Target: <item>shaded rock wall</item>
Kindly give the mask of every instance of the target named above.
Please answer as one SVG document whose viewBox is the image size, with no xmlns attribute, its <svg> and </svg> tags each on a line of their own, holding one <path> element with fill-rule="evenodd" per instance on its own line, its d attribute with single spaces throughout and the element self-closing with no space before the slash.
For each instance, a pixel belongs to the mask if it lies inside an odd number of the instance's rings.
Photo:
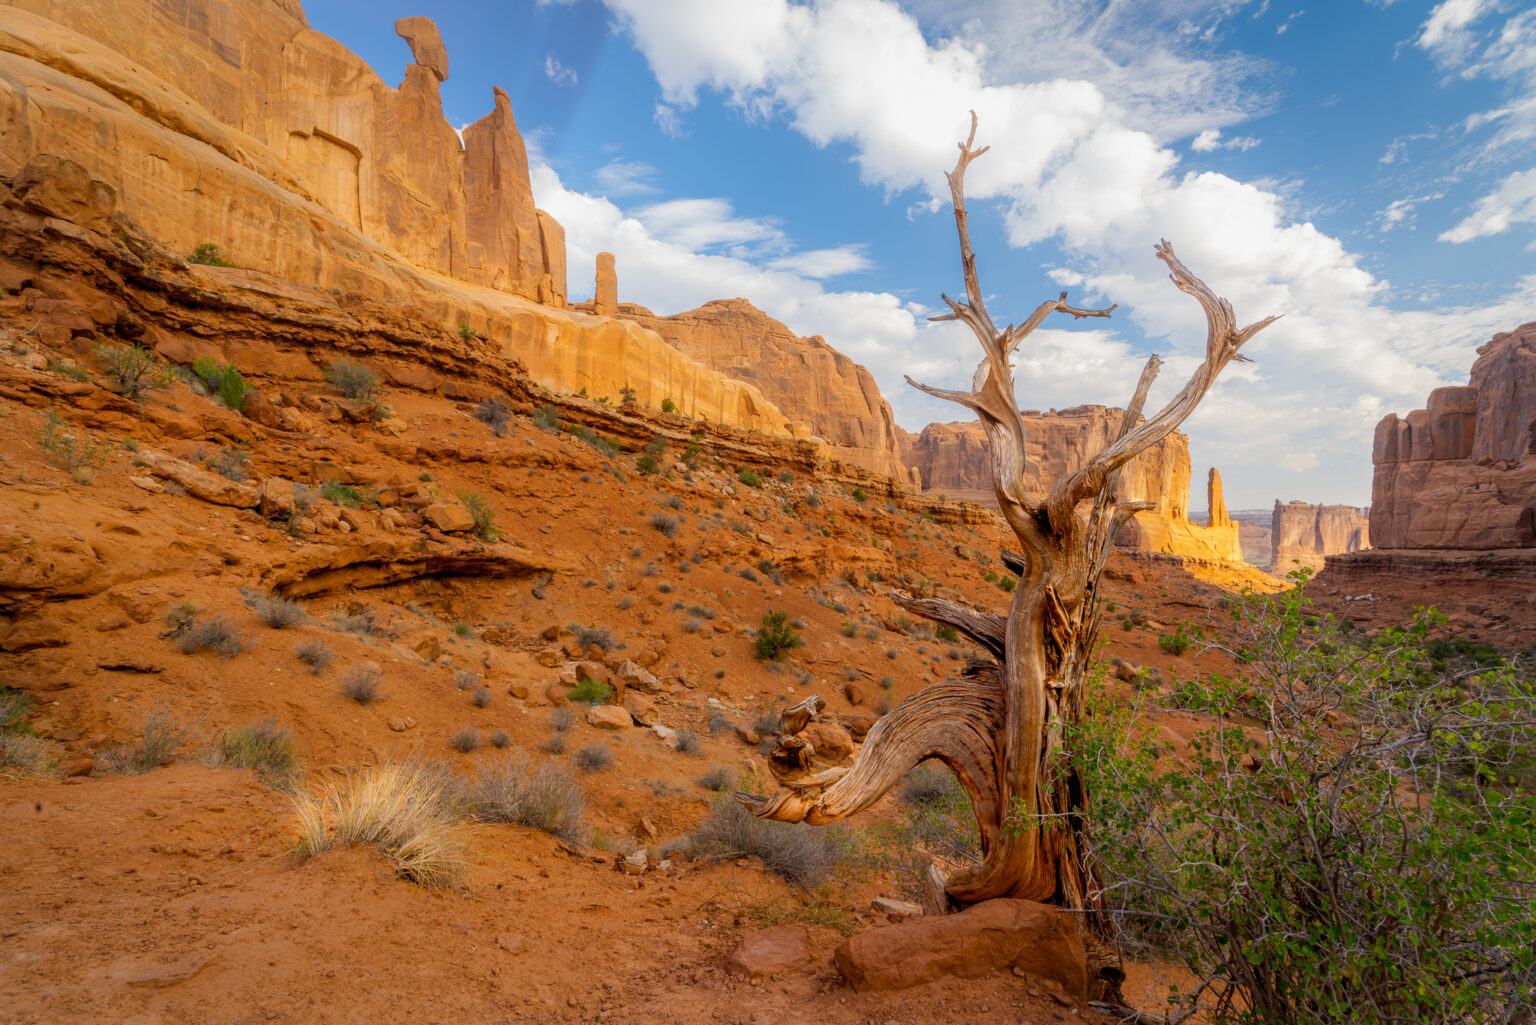
<svg viewBox="0 0 1536 1025">
<path fill-rule="evenodd" d="M 1191 468 L 1186 435 L 1176 432 L 1126 465 L 1121 474 L 1117 495 L 1124 501 L 1151 501 L 1155 509 L 1141 514 L 1124 528 L 1116 541 L 1123 545 L 1190 557 L 1242 561 L 1237 529 L 1225 512 L 1218 473 L 1208 483 L 1216 525 L 1204 527 L 1193 524 L 1188 517 Z M 1028 494 L 1042 499 L 1056 480 L 1079 469 L 1090 456 L 1108 445 L 1123 411 L 1109 407 L 1090 405 L 1046 412 L 1026 411 Z M 918 471 L 924 490 L 981 497 L 991 494 L 990 446 L 980 422 L 963 423 L 931 424 L 915 437 L 908 435 L 904 449 L 906 461 Z"/>
<path fill-rule="evenodd" d="M 807 423 L 809 431 L 827 443 L 835 457 L 892 477 L 909 486 L 916 483 L 902 457 L 900 428 L 896 425 L 890 408 L 867 369 L 827 344 L 820 336 L 800 337 L 744 299 L 714 300 L 697 309 L 661 318 L 638 306 L 621 305 L 620 314 L 657 332 L 675 348 L 727 376 L 753 384 L 790 417 Z M 599 264 L 598 281 L 603 282 L 603 267 Z"/>
<path fill-rule="evenodd" d="M 563 231 L 533 204 L 524 149 L 504 94 L 496 94 L 493 112 L 468 128 L 464 147 L 442 114 L 438 90 L 448 57 L 428 20 L 404 19 L 400 30 L 421 62 L 408 65 L 400 88 L 392 88 L 343 45 L 308 28 L 296 0 L 0 0 L 0 179 L 12 179 L 38 157 L 59 155 L 115 194 L 115 216 L 180 254 L 210 242 L 242 270 L 318 291 L 384 296 L 454 329 L 462 322 L 524 363 L 532 380 L 555 391 L 616 395 L 627 385 L 648 405 L 670 396 L 686 414 L 783 438 L 796 433 L 789 420 L 753 386 L 728 379 L 678 352 L 637 324 L 566 311 Z"/>
<path fill-rule="evenodd" d="M 1431 393 L 1426 407 L 1401 417 L 1391 413 L 1377 425 L 1373 449 L 1374 476 L 1370 520 L 1370 545 L 1379 548 L 1491 549 L 1536 546 L 1536 322 L 1496 336 L 1478 350 L 1468 386 L 1440 388 Z"/>
<path fill-rule="evenodd" d="M 1302 566 L 1320 570 L 1324 565 L 1326 556 L 1363 550 L 1370 547 L 1368 537 L 1368 511 L 1346 505 L 1321 505 L 1295 501 L 1283 503 L 1277 499 L 1273 510 L 1271 527 L 1272 551 L 1270 566 L 1272 572 L 1282 576 Z"/>
</svg>

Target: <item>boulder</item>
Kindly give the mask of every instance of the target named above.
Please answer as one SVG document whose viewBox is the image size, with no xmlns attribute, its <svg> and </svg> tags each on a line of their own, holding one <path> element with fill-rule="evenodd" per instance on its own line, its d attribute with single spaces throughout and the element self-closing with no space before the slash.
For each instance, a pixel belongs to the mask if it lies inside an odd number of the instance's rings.
<svg viewBox="0 0 1536 1025">
<path fill-rule="evenodd" d="M 635 723 L 642 726 L 652 726 L 658 721 L 658 715 L 655 703 L 651 698 L 637 692 L 627 693 L 622 702 L 622 706 L 630 715 Z"/>
<path fill-rule="evenodd" d="M 105 234 L 111 230 L 111 219 L 117 203 L 116 191 L 107 183 L 92 178 L 81 164 L 57 154 L 43 153 L 32 156 L 16 175 L 12 185 L 13 194 L 26 208 Z"/>
<path fill-rule="evenodd" d="M 617 672 L 619 678 L 627 687 L 648 694 L 659 693 L 662 689 L 659 681 L 654 675 L 634 661 L 626 659 L 619 666 Z"/>
<path fill-rule="evenodd" d="M 792 971 L 810 968 L 812 964 L 807 933 L 803 926 L 787 924 L 757 931 L 744 936 L 726 960 L 725 967 L 730 974 L 740 979 L 761 981 Z"/>
<path fill-rule="evenodd" d="M 1012 968 L 1058 982 L 1068 995 L 1080 1000 L 1086 998 L 1087 970 L 1082 942 L 1072 916 L 1055 907 L 1017 899 L 999 898 L 982 902 L 956 914 L 923 917 L 861 933 L 845 940 L 834 953 L 834 967 L 858 991 L 894 990 L 924 984 L 945 976 L 973 979 Z"/>
<path fill-rule="evenodd" d="M 182 486 L 187 493 L 210 503 L 240 508 L 255 508 L 259 503 L 257 488 L 249 484 L 232 481 L 164 453 L 142 447 L 136 454 L 136 458 L 162 477 L 173 481 Z"/>
<path fill-rule="evenodd" d="M 599 729 L 616 730 L 627 728 L 635 725 L 633 718 L 625 708 L 613 705 L 593 705 L 588 710 L 586 717 L 589 724 Z"/>
<path fill-rule="evenodd" d="M 281 477 L 269 477 L 264 479 L 257 485 L 258 510 L 265 518 L 288 518 L 295 515 L 299 506 L 297 486 L 292 482 Z"/>
<path fill-rule="evenodd" d="M 446 533 L 468 532 L 475 527 L 474 516 L 457 500 L 434 502 L 427 506 L 424 514 L 428 522 Z"/>
</svg>

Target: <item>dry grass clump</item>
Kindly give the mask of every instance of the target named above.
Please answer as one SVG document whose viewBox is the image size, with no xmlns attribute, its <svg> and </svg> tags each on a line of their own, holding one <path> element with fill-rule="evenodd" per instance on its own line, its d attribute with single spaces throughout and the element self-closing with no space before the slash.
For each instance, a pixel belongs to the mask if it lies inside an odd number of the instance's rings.
<svg viewBox="0 0 1536 1025">
<path fill-rule="evenodd" d="M 364 706 L 383 700 L 383 695 L 380 690 L 382 675 L 378 669 L 370 667 L 360 667 L 349 672 L 342 681 L 342 693 L 348 698 Z"/>
<path fill-rule="evenodd" d="M 132 743 L 116 746 L 103 753 L 97 760 L 105 770 L 125 774 L 141 774 L 171 763 L 184 750 L 196 743 L 200 731 L 197 724 L 187 723 L 166 707 L 152 711 L 142 719 L 138 739 Z"/>
<path fill-rule="evenodd" d="M 295 656 L 308 667 L 312 675 L 319 675 L 330 665 L 334 658 L 334 653 L 332 649 L 321 641 L 311 639 L 303 642 L 295 647 Z"/>
<path fill-rule="evenodd" d="M 244 643 L 238 631 L 228 620 L 221 616 L 216 616 L 194 624 L 179 636 L 178 643 L 180 650 L 185 654 L 191 654 L 205 650 L 213 650 L 223 654 L 227 660 L 243 651 Z"/>
<path fill-rule="evenodd" d="M 22 733 L 0 732 L 0 776 L 50 776 L 54 774 L 58 761 L 50 744 L 36 737 Z"/>
<path fill-rule="evenodd" d="M 585 772 L 601 771 L 609 767 L 613 761 L 613 754 L 607 746 L 599 743 L 594 743 L 585 746 L 576 752 L 574 756 L 575 763 Z"/>
<path fill-rule="evenodd" d="M 307 618 L 307 613 L 303 605 L 295 601 L 276 597 L 266 598 L 258 597 L 251 600 L 249 604 L 261 622 L 272 629 L 283 629 L 303 623 Z"/>
<path fill-rule="evenodd" d="M 758 857 L 766 868 L 800 889 L 811 889 L 829 881 L 850 854 L 844 831 L 830 827 L 814 827 L 759 818 L 730 795 L 721 794 L 695 830 L 684 838 L 680 846 L 693 857 L 716 860 L 750 857 Z"/>
<path fill-rule="evenodd" d="M 438 764 L 414 762 L 386 762 L 330 783 L 318 794 L 299 796 L 294 803 L 299 819 L 299 834 L 295 850 L 302 857 L 312 857 L 338 846 L 363 845 L 375 847 L 392 862 L 398 875 L 423 887 L 447 888 L 463 877 L 467 863 L 460 824 L 461 798 L 452 776 Z"/>
<path fill-rule="evenodd" d="M 470 725 L 465 725 L 451 735 L 449 741 L 450 746 L 455 750 L 461 753 L 468 754 L 478 750 L 483 746 L 483 741 L 477 729 Z"/>
<path fill-rule="evenodd" d="M 569 768 L 548 759 L 531 768 L 527 755 L 519 753 L 481 766 L 468 791 L 470 811 L 479 821 L 490 823 L 512 823 L 537 829 L 573 843 L 583 841 L 586 830 L 584 823 L 585 797 Z"/>
<path fill-rule="evenodd" d="M 220 763 L 237 768 L 251 768 L 271 777 L 284 778 L 298 773 L 300 761 L 292 732 L 268 717 L 257 722 L 225 731 L 219 739 L 216 756 Z"/>
</svg>

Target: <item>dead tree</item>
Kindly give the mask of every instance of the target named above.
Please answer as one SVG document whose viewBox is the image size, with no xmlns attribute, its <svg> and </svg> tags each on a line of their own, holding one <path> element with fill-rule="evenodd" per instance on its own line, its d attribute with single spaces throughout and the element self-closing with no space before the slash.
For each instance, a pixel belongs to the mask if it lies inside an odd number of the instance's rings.
<svg viewBox="0 0 1536 1025">
<path fill-rule="evenodd" d="M 973 149 L 977 121 L 973 111 L 971 130 L 949 179 L 967 294 L 963 302 L 942 296 L 952 312 L 935 320 L 959 320 L 971 327 L 985 353 L 967 393 L 907 383 L 975 411 L 989 436 L 996 499 L 1024 552 L 1002 556 L 1020 579 L 1006 617 L 966 608 L 945 600 L 891 594 L 900 607 L 968 634 L 992 656 L 993 662 L 974 661 L 961 677 L 928 685 L 871 728 L 852 767 L 807 771 L 811 752 L 780 750 L 769 761 L 782 787 L 769 797 L 737 795 L 761 816 L 790 822 L 829 823 L 868 808 L 924 759 L 939 759 L 953 771 L 971 798 L 979 832 L 981 862 L 947 876 L 930 871 L 929 910 L 939 911 L 1000 897 L 1023 898 L 1088 911 L 1095 905 L 1095 876 L 1087 854 L 1091 799 L 1064 740 L 1083 713 L 1083 688 L 1101 621 L 1097 589 L 1118 529 L 1151 503 L 1118 501 L 1115 486 L 1123 465 L 1170 434 L 1192 413 L 1219 374 L 1246 342 L 1276 317 L 1238 329 L 1231 306 L 1185 268 L 1165 240 L 1154 247 L 1176 286 L 1199 301 L 1208 323 L 1205 358 L 1184 387 L 1162 410 L 1145 420 L 1141 411 L 1162 361 L 1155 354 L 1147 361 L 1112 442 L 1036 502 L 1026 494 L 1026 430 L 1017 405 L 1010 356 L 1051 313 L 1104 318 L 1114 309 L 1082 310 L 1067 304 L 1065 293 L 1040 305 L 1022 324 L 998 330 L 985 307 L 968 232 L 963 186 L 966 167 L 989 148 Z M 1084 936 L 1097 995 L 1114 995 L 1122 975 L 1115 947 L 1087 914 Z"/>
</svg>

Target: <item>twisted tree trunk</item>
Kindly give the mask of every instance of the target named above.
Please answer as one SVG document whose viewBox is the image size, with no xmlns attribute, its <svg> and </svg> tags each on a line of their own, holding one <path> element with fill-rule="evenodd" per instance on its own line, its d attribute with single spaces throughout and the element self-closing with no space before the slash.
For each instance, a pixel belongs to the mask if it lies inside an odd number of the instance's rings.
<svg viewBox="0 0 1536 1025">
<path fill-rule="evenodd" d="M 871 806 L 917 763 L 934 757 L 952 769 L 971 798 L 979 832 L 982 862 L 944 877 L 931 872 L 928 906 L 937 911 L 999 897 L 1023 898 L 1086 911 L 1097 905 L 1096 883 L 1086 841 L 1091 822 L 1090 797 L 1064 739 L 1065 728 L 1082 717 L 1083 686 L 1100 624 L 1097 586 L 1119 527 L 1151 503 L 1117 501 L 1115 487 L 1121 467 L 1181 425 L 1245 343 L 1275 317 L 1238 329 L 1230 306 L 1184 267 L 1165 240 L 1154 247 L 1176 286 L 1199 301 L 1209 322 L 1205 359 L 1181 391 L 1162 410 L 1143 422 L 1142 409 L 1162 361 L 1155 355 L 1148 360 L 1113 441 L 1076 472 L 1056 482 L 1043 502 L 1031 502 L 1025 493 L 1026 431 L 1015 397 L 1010 356 L 1051 313 L 1105 318 L 1115 309 L 1076 309 L 1061 296 L 1043 303 L 1020 325 L 997 330 L 984 305 L 968 231 L 963 189 L 965 169 L 988 148 L 974 149 L 976 114 L 949 180 L 967 293 L 963 302 L 942 296 L 952 312 L 935 320 L 960 320 L 970 326 L 985 351 L 969 392 L 940 390 L 906 380 L 923 391 L 967 406 L 982 420 L 990 442 L 995 494 L 1024 554 L 1004 553 L 1004 562 L 1021 578 L 1006 618 L 940 600 L 891 595 L 904 609 L 963 631 L 994 656 L 991 664 L 973 663 L 961 678 L 929 685 L 871 728 L 852 767 L 812 773 L 797 768 L 809 764 L 804 742 L 782 737 L 769 763 L 783 788 L 769 797 L 736 795 L 764 818 L 823 825 Z M 1081 916 L 1096 996 L 1116 996 L 1121 973 L 1117 951 L 1094 915 Z M 1091 499 L 1086 518 L 1077 510 Z"/>
</svg>

